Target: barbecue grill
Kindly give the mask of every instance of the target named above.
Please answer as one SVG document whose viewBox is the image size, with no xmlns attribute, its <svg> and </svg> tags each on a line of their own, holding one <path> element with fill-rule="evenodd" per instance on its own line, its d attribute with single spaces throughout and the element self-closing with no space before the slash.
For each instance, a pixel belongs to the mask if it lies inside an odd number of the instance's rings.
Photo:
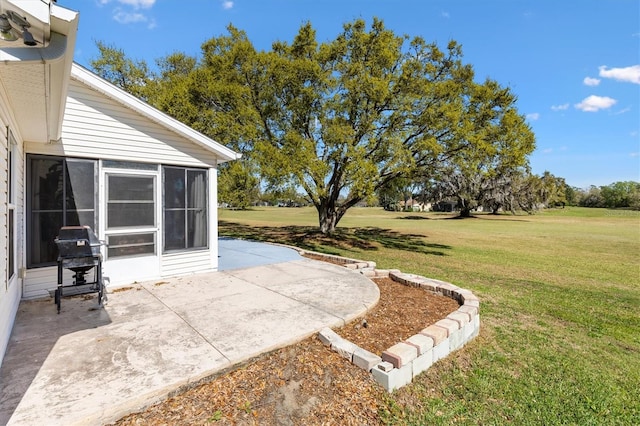
<svg viewBox="0 0 640 426">
<path fill-rule="evenodd" d="M 57 262 L 58 266 L 58 279 L 54 297 L 58 313 L 60 313 L 62 297 L 98 292 L 98 306 L 102 307 L 104 292 L 104 286 L 102 276 L 102 256 L 100 250 L 101 242 L 89 226 L 67 226 L 60 229 L 59 234 L 55 241 L 59 251 Z M 72 284 L 63 285 L 63 269 L 68 269 L 74 272 Z M 86 276 L 93 268 L 93 281 L 88 281 Z"/>
</svg>

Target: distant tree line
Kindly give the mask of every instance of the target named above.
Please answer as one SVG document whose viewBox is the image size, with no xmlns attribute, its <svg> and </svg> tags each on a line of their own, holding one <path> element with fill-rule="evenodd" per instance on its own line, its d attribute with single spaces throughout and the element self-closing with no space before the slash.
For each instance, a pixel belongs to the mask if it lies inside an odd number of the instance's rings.
<svg viewBox="0 0 640 426">
<path fill-rule="evenodd" d="M 636 210 L 640 210 L 640 182 L 630 181 L 622 181 L 603 186 L 593 186 L 583 189 L 572 187 L 566 187 L 566 198 L 569 205 L 587 207 L 614 208 L 627 208 Z"/>
<path fill-rule="evenodd" d="M 556 177 L 548 171 L 539 176 L 521 170 L 521 173 L 481 180 L 476 176 L 467 182 L 458 175 L 445 180 L 412 181 L 399 179 L 377 191 L 375 196 L 358 205 L 363 206 L 379 206 L 388 210 L 405 211 L 455 211 L 466 217 L 475 211 L 482 211 L 496 214 L 504 212 L 525 212 L 532 214 L 539 210 L 547 208 L 561 208 L 568 206 L 631 209 L 640 210 L 640 182 L 629 181 L 617 182 L 604 186 L 591 186 L 587 188 L 579 188 L 567 185 L 564 178 Z M 231 188 L 228 194 L 220 195 L 225 207 L 244 208 L 261 205 L 266 206 L 297 207 L 313 205 L 311 201 L 302 193 L 292 187 L 274 190 L 260 189 L 259 180 L 254 175 L 249 192 L 246 186 L 239 190 L 233 185 L 221 185 L 221 191 Z M 245 175 L 241 174 L 231 181 L 241 181 Z M 225 179 L 232 175 L 225 173 Z"/>
<path fill-rule="evenodd" d="M 397 209 L 399 204 L 405 210 L 415 210 L 415 201 L 419 202 L 422 208 L 427 204 L 431 210 L 459 211 L 461 216 L 467 217 L 474 211 L 482 210 L 496 214 L 505 211 L 514 213 L 521 211 L 532 213 L 542 208 L 567 205 L 566 192 L 567 185 L 564 180 L 547 172 L 540 176 L 531 173 L 525 168 L 519 168 L 500 174 L 485 175 L 473 173 L 465 173 L 454 169 L 426 181 L 405 181 L 403 186 L 401 181 L 397 181 L 394 186 L 388 187 L 379 192 L 379 197 L 384 207 L 391 210 Z M 408 206 L 409 198 L 413 201 L 412 206 Z"/>
<path fill-rule="evenodd" d="M 482 179 L 478 174 L 466 180 L 460 174 L 453 174 L 442 179 L 423 182 L 396 181 L 393 186 L 386 187 L 377 193 L 380 205 L 390 210 L 420 210 L 426 206 L 435 211 L 459 211 L 461 216 L 468 216 L 471 212 L 479 210 L 492 213 L 524 211 L 531 214 L 541 209 L 570 206 L 629 209 L 640 210 L 640 182 L 629 181 L 617 182 L 604 186 L 591 186 L 587 188 L 579 188 L 567 185 L 564 178 L 557 177 L 547 171 L 538 176 L 521 170 L 521 173 L 497 176 L 490 179 Z"/>
</svg>

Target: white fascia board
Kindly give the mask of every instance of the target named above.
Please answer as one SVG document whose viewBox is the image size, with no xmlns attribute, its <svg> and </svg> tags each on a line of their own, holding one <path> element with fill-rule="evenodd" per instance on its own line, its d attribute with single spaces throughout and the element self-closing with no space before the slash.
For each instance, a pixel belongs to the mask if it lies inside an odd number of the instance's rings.
<svg viewBox="0 0 640 426">
<path fill-rule="evenodd" d="M 51 119 L 49 127 L 49 141 L 57 141 L 61 138 L 63 117 L 65 111 L 71 71 L 75 49 L 79 20 L 79 13 L 59 6 L 55 4 L 51 4 L 51 36 L 53 40 L 54 34 L 59 33 L 66 35 L 66 51 L 62 61 L 51 64 L 51 75 L 54 80 L 55 84 L 50 87 L 50 95 L 49 106 L 51 113 Z"/>
<path fill-rule="evenodd" d="M 213 152 L 219 157 L 218 163 L 240 159 L 241 155 L 164 113 L 139 99 L 114 85 L 74 62 L 71 73 L 73 78 L 104 94 L 114 100 L 170 130 L 207 149 Z"/>
</svg>

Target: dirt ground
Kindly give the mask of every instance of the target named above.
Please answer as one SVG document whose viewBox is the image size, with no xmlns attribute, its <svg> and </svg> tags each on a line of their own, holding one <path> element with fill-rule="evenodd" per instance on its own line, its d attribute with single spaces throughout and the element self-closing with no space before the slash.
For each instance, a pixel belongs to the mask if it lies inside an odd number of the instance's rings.
<svg viewBox="0 0 640 426">
<path fill-rule="evenodd" d="M 117 426 L 134 425 L 368 425 L 380 423 L 379 410 L 386 392 L 375 383 L 370 374 L 352 365 L 325 346 L 314 336 L 299 343 L 264 355 L 234 371 L 220 376 L 209 382 L 188 390 L 142 412 L 129 415 L 116 422 Z M 431 294 L 419 288 L 408 287 L 387 279 L 375 279 L 381 293 L 379 304 L 364 317 L 335 331 L 341 336 L 372 352 L 379 354 L 397 342 L 402 341 L 457 309 L 458 303 L 446 297 Z"/>
</svg>

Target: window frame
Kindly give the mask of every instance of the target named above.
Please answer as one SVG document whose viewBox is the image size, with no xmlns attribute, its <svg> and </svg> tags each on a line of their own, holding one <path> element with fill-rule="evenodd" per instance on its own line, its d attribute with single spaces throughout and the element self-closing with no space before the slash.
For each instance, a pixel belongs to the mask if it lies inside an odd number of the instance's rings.
<svg viewBox="0 0 640 426">
<path fill-rule="evenodd" d="M 27 154 L 26 159 L 27 170 L 26 189 L 26 221 L 27 225 L 26 244 L 26 250 L 27 268 L 32 269 L 55 266 L 57 260 L 35 263 L 32 254 L 33 249 L 34 215 L 48 212 L 53 213 L 60 213 L 62 221 L 61 227 L 67 225 L 68 214 L 73 211 L 67 207 L 68 200 L 67 187 L 69 183 L 67 179 L 69 162 L 84 162 L 93 164 L 93 209 L 76 209 L 75 212 L 93 212 L 93 222 L 91 226 L 96 233 L 99 228 L 98 197 L 99 180 L 98 176 L 99 164 L 97 159 L 38 154 Z M 32 171 L 36 160 L 62 161 L 62 186 L 63 200 L 60 209 L 41 209 L 33 210 L 33 189 L 34 191 Z"/>
<path fill-rule="evenodd" d="M 185 166 L 167 165 L 162 165 L 162 222 L 163 242 L 162 253 L 167 254 L 193 251 L 208 250 L 210 246 L 209 238 L 211 233 L 209 219 L 210 221 L 209 190 L 209 169 Z M 184 174 L 184 194 L 183 207 L 167 207 L 167 176 L 166 169 L 182 170 Z M 167 248 L 167 226 L 169 222 L 167 219 L 167 212 L 184 212 L 184 246 L 180 248 Z M 196 207 L 189 207 L 189 171 L 204 173 L 204 204 L 202 208 Z M 204 210 L 204 219 L 205 233 L 203 245 L 194 246 L 189 246 L 189 212 L 195 212 L 199 210 Z"/>
<path fill-rule="evenodd" d="M 108 231 L 117 231 L 119 230 L 157 228 L 158 219 L 157 214 L 157 198 L 156 194 L 157 190 L 157 175 L 148 173 L 121 173 L 109 171 L 106 171 L 105 176 L 105 205 L 106 209 L 105 222 L 105 229 Z M 112 200 L 110 197 L 110 177 L 125 178 L 133 178 L 138 179 L 145 178 L 152 179 L 153 183 L 152 194 L 153 196 L 151 200 Z M 109 222 L 109 208 L 112 203 L 119 204 L 131 204 L 135 203 L 142 204 L 149 204 L 153 206 L 153 220 L 151 224 L 137 225 L 130 225 L 112 226 Z"/>
<path fill-rule="evenodd" d="M 145 232 L 145 231 L 125 233 L 111 233 L 107 235 L 107 251 L 106 249 L 107 258 L 114 259 L 130 258 L 148 256 L 157 256 L 157 230 Z M 143 236 L 148 235 L 152 236 L 152 241 L 139 243 L 117 244 L 111 240 L 120 237 L 128 237 Z M 115 250 L 126 248 L 131 248 L 135 250 L 136 247 L 152 247 L 152 251 L 132 254 L 114 254 Z"/>
<path fill-rule="evenodd" d="M 106 260 L 112 259 L 116 260 L 147 256 L 158 256 L 158 196 L 159 166 L 149 167 L 140 169 L 108 166 L 103 165 L 104 185 L 104 212 L 105 238 L 107 242 Z M 152 200 L 144 200 L 146 204 L 151 204 L 153 207 L 153 224 L 149 225 L 113 226 L 109 226 L 109 203 L 111 202 L 109 189 L 111 177 L 149 178 L 153 179 Z M 136 243 L 118 245 L 117 248 L 120 248 L 152 245 L 154 250 L 150 253 L 114 255 L 113 250 L 109 250 L 110 239 L 114 237 L 124 237 L 128 236 L 133 237 L 147 234 L 154 234 L 153 243 L 140 244 Z M 117 165 L 128 164 L 128 163 L 121 162 Z"/>
<path fill-rule="evenodd" d="M 16 275 L 16 256 L 17 252 L 16 229 L 16 210 L 17 172 L 17 160 L 18 156 L 17 147 L 17 142 L 8 125 L 6 129 L 7 151 L 7 221 L 6 225 L 7 233 L 7 256 L 6 260 L 7 264 L 6 272 L 7 276 L 6 283 L 6 288 L 8 288 L 10 282 Z"/>
</svg>

